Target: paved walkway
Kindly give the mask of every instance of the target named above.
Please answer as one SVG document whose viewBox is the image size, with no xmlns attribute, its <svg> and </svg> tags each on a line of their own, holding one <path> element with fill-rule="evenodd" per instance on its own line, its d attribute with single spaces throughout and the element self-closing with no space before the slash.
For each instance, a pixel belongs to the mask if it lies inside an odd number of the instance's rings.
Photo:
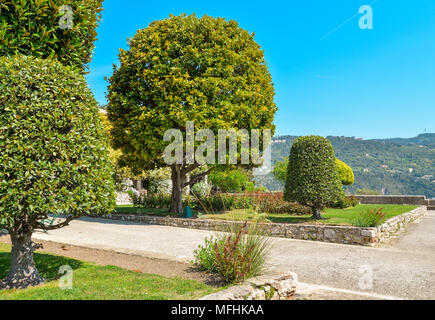
<svg viewBox="0 0 435 320">
<path fill-rule="evenodd" d="M 336 298 L 353 296 L 361 298 L 386 299 L 391 298 L 418 299 L 435 299 L 435 211 L 430 211 L 421 220 L 408 226 L 399 237 L 389 243 L 376 247 L 366 247 L 287 239 L 274 238 L 273 258 L 271 262 L 274 269 L 292 271 L 298 274 L 301 290 L 306 293 L 313 292 L 312 298 L 327 296 Z M 46 234 L 39 232 L 34 235 L 36 239 L 46 240 L 126 253 L 132 253 L 143 256 L 182 261 L 193 260 L 192 252 L 198 245 L 203 243 L 204 238 L 214 233 L 207 231 L 160 226 L 143 225 L 134 223 L 99 219 L 83 218 L 60 230 L 50 231 Z M 373 281 L 369 279 L 371 273 Z"/>
</svg>

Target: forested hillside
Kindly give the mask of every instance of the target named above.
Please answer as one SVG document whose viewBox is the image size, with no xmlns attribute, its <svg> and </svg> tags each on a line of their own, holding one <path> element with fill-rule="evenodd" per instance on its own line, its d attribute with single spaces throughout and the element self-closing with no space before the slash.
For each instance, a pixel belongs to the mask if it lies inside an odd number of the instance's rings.
<svg viewBox="0 0 435 320">
<path fill-rule="evenodd" d="M 425 195 L 429 198 L 435 198 L 435 133 L 426 133 L 414 138 L 405 139 L 401 138 L 369 140 L 364 140 L 351 137 L 327 137 L 332 143 L 337 157 L 345 162 L 353 168 L 355 175 L 355 185 L 346 188 L 351 193 L 363 188 L 375 190 L 389 194 L 404 194 Z M 273 164 L 288 157 L 291 146 L 296 136 L 280 136 L 274 138 L 272 149 L 272 160 Z M 268 176 L 255 178 L 258 185 L 266 186 L 270 190 L 279 190 L 283 187 L 269 174 Z"/>
</svg>

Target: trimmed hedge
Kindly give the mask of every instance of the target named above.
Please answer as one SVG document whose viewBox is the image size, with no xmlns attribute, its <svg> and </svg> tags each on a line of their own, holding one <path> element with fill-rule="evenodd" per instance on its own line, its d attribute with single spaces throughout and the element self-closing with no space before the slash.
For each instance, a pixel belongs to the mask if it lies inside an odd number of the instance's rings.
<svg viewBox="0 0 435 320">
<path fill-rule="evenodd" d="M 11 56 L 19 53 L 40 58 L 51 58 L 60 61 L 63 65 L 74 66 L 83 71 L 91 59 L 95 41 L 97 36 L 96 29 L 101 18 L 103 0 L 29 0 L 25 1 L 11 0 L 0 1 L 0 56 Z M 72 10 L 71 29 L 61 29 L 58 23 L 67 19 L 66 12 L 59 9 L 64 5 L 69 5 Z"/>
<path fill-rule="evenodd" d="M 284 199 L 290 202 L 297 202 L 308 206 L 312 208 L 313 214 L 316 218 L 321 218 L 320 210 L 329 205 L 332 205 L 344 198 L 344 194 L 338 172 L 333 147 L 328 139 L 318 136 L 304 136 L 295 140 L 290 151 L 287 179 L 284 191 Z"/>
</svg>

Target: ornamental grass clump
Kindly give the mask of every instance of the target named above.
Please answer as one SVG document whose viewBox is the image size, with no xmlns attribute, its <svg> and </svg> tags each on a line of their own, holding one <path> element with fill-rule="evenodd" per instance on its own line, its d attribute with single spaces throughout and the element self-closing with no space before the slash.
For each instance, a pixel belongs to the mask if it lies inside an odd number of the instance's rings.
<svg viewBox="0 0 435 320">
<path fill-rule="evenodd" d="M 382 223 L 385 219 L 385 212 L 383 211 L 383 207 L 378 209 L 370 209 L 366 211 L 364 211 L 358 216 L 357 216 L 353 222 L 353 225 L 359 227 L 376 227 L 382 224 Z"/>
<path fill-rule="evenodd" d="M 195 260 L 194 264 L 204 271 L 215 272 L 221 275 L 227 283 L 237 283 L 249 278 L 263 274 L 267 269 L 267 261 L 271 248 L 271 242 L 269 238 L 263 236 L 263 230 L 260 224 L 243 222 L 245 223 L 233 223 L 229 229 L 229 232 L 222 234 L 216 238 L 205 239 L 205 246 L 201 246 L 194 252 Z"/>
</svg>

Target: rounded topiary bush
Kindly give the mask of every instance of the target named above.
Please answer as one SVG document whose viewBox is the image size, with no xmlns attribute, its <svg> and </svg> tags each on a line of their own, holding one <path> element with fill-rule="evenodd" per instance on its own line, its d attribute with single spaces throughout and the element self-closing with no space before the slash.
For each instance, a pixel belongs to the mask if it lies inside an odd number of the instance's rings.
<svg viewBox="0 0 435 320">
<path fill-rule="evenodd" d="M 63 227 L 73 219 L 82 215 L 106 213 L 113 208 L 115 199 L 111 164 L 108 158 L 105 130 L 98 115 L 98 105 L 86 83 L 84 77 L 78 74 L 70 67 L 66 67 L 56 60 L 46 60 L 18 55 L 10 57 L 0 57 L 0 228 L 8 229 L 13 244 L 11 269 L 6 280 L 0 283 L 0 287 L 24 287 L 42 282 L 33 262 L 33 250 L 38 247 L 30 240 L 34 229 L 53 229 Z M 61 214 L 66 216 L 66 220 L 60 224 L 45 225 L 43 221 L 50 214 Z"/>
<path fill-rule="evenodd" d="M 352 168 L 342 161 L 338 159 L 336 159 L 337 168 L 339 175 L 341 181 L 343 185 L 350 185 L 354 184 L 355 179 L 354 174 Z"/>
<path fill-rule="evenodd" d="M 301 204 L 311 207 L 315 218 L 321 218 L 321 209 L 342 199 L 344 194 L 338 172 L 333 147 L 328 139 L 318 136 L 305 136 L 295 140 L 293 144 L 290 152 L 286 184 L 284 191 L 284 199 L 288 201 L 295 201 Z"/>
</svg>

